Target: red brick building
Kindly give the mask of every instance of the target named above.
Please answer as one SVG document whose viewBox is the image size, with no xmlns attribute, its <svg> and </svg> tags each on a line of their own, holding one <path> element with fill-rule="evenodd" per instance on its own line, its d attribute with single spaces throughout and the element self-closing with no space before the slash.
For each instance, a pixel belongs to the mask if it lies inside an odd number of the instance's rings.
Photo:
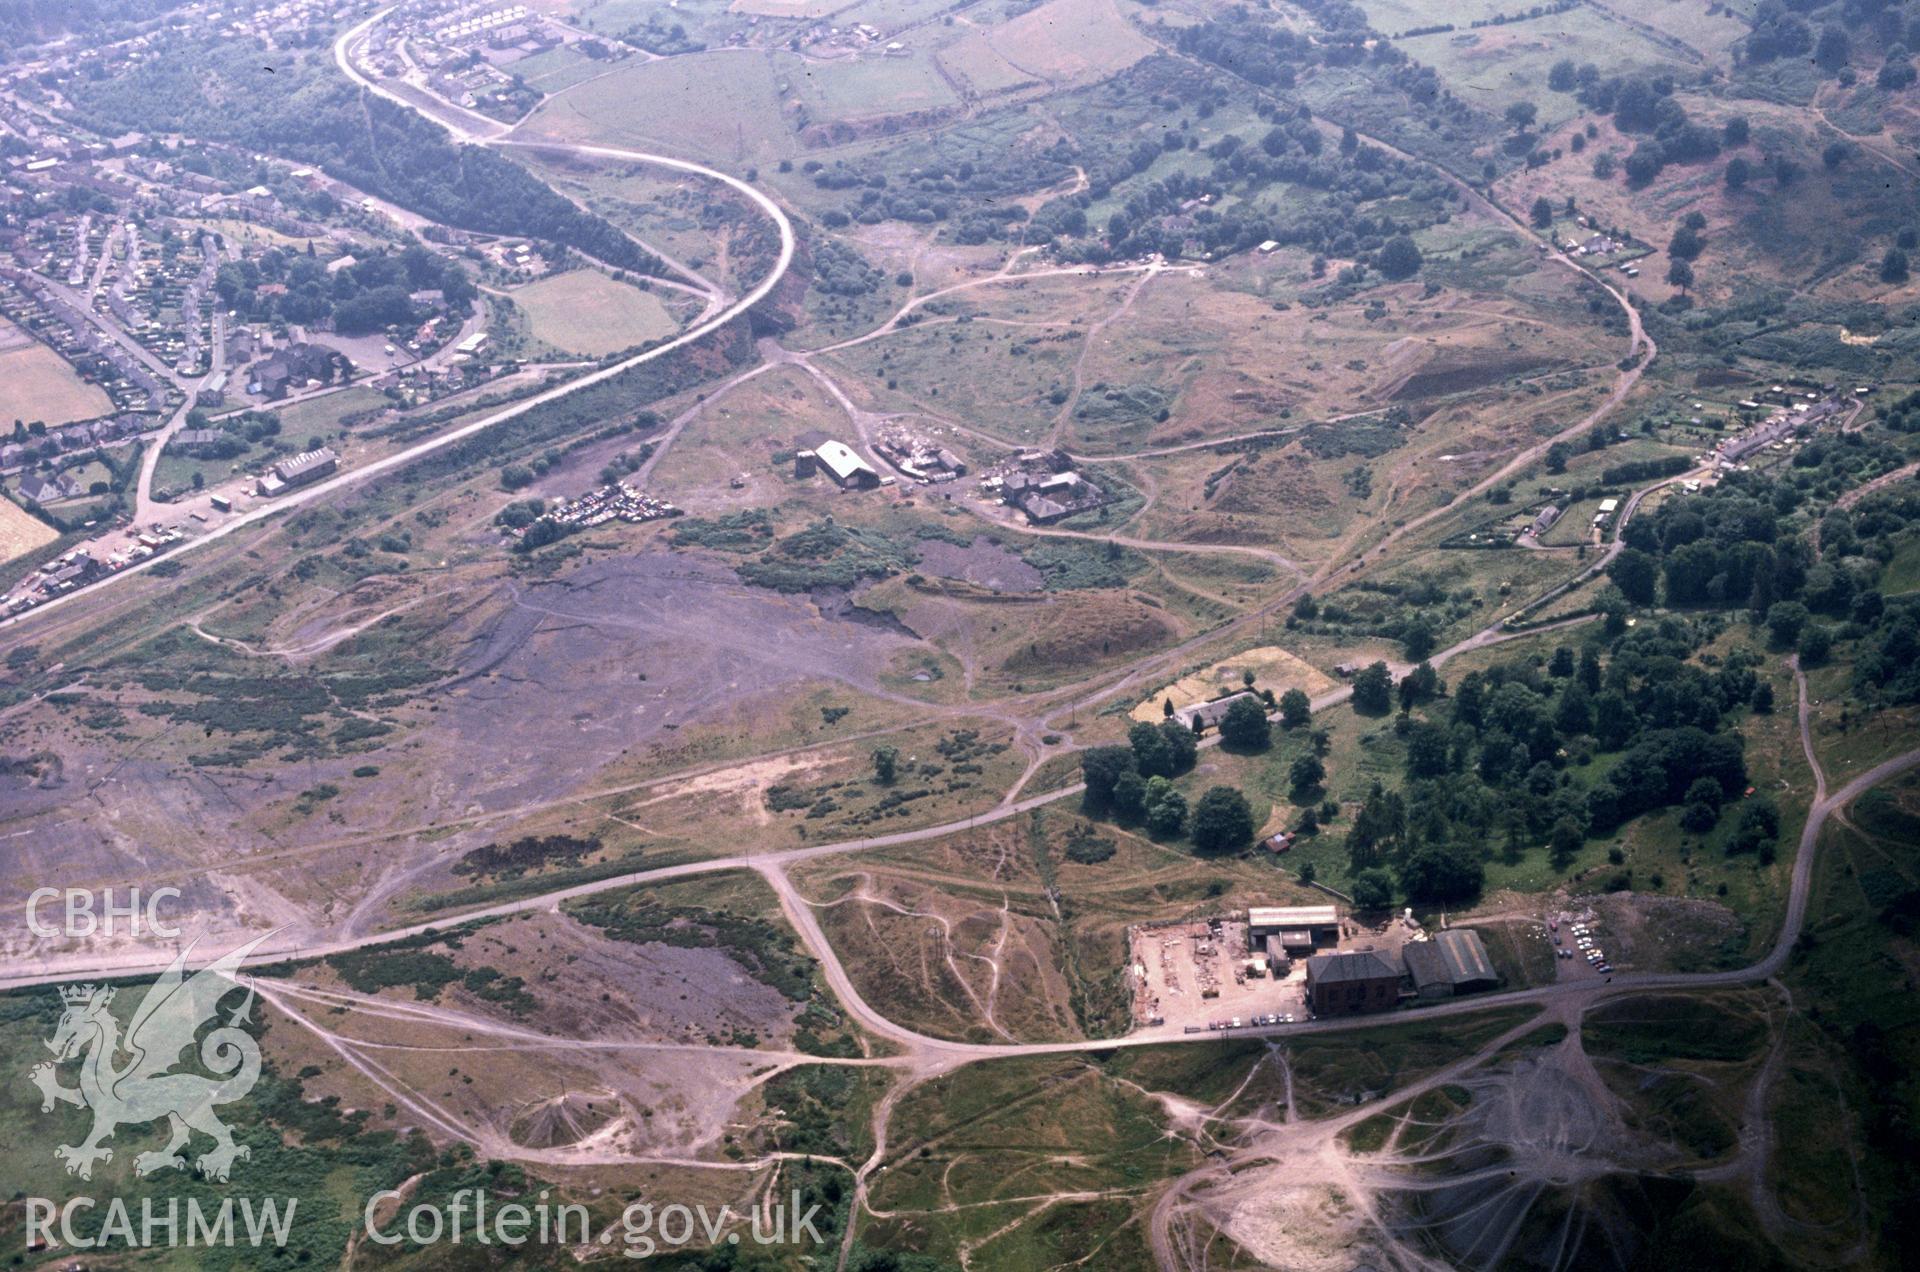
<svg viewBox="0 0 1920 1272">
<path fill-rule="evenodd" d="M 1372 951 L 1354 951 L 1315 955 L 1307 960 L 1307 1002 L 1316 1016 L 1338 1016 L 1390 1010 L 1398 1004 L 1401 978 L 1400 971 L 1386 956 Z"/>
</svg>

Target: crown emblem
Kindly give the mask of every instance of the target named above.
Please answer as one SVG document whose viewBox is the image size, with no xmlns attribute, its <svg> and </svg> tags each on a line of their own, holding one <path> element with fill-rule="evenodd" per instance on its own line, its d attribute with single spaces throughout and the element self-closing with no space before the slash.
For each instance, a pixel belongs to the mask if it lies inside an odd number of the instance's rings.
<svg viewBox="0 0 1920 1272">
<path fill-rule="evenodd" d="M 70 1005 L 83 1005 L 92 1000 L 96 990 L 96 986 L 89 984 L 66 985 L 59 988 L 59 993 L 62 1001 Z"/>
</svg>

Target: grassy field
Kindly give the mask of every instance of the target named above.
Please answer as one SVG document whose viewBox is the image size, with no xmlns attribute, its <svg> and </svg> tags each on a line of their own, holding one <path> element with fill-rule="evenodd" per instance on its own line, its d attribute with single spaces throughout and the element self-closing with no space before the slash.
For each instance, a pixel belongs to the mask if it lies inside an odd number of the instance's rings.
<svg viewBox="0 0 1920 1272">
<path fill-rule="evenodd" d="M 1445 4 L 1432 0 L 1361 0 L 1359 7 L 1366 13 L 1369 26 L 1385 35 L 1395 37 L 1408 30 L 1444 24 L 1465 28 L 1471 23 L 1509 11 L 1511 6 L 1502 0 L 1449 0 Z"/>
<path fill-rule="evenodd" d="M 781 113 L 779 80 L 766 57 L 746 52 L 709 52 L 644 63 L 632 63 L 546 102 L 526 121 L 528 133 L 560 140 L 639 145 L 727 165 L 770 161 L 796 151 L 795 131 Z"/>
<path fill-rule="evenodd" d="M 1470 104 L 1497 114 L 1516 101 L 1530 101 L 1539 108 L 1541 124 L 1553 125 L 1580 112 L 1581 108 L 1570 94 L 1554 93 L 1545 87 L 1549 68 L 1562 57 L 1597 65 L 1604 76 L 1638 70 L 1674 69 L 1685 64 L 1649 37 L 1593 8 L 1580 7 L 1530 21 L 1477 29 L 1430 34 L 1397 42 L 1416 60 L 1434 68 L 1453 91 Z"/>
<path fill-rule="evenodd" d="M 1678 40 L 1712 62 L 1727 61 L 1731 46 L 1748 35 L 1754 10 L 1759 6 L 1752 0 L 1733 0 L 1727 3 L 1674 3 L 1670 0 L 1616 0 L 1608 7 L 1627 18 L 1646 24 L 1662 34 Z"/>
<path fill-rule="evenodd" d="M 984 96 L 1000 93 L 1041 82 L 1038 77 L 1017 67 L 996 51 L 987 36 L 977 31 L 970 31 L 940 49 L 937 55 L 941 66 L 948 72 L 966 80 L 974 91 Z"/>
<path fill-rule="evenodd" d="M 828 62 L 810 61 L 791 54 L 776 56 L 773 69 L 783 84 L 789 84 L 815 118 L 857 122 L 864 118 L 956 106 L 959 98 L 941 77 L 931 56 L 915 52 L 907 56 L 865 56 Z"/>
<path fill-rule="evenodd" d="M 513 291 L 512 300 L 526 312 L 535 338 L 560 349 L 588 356 L 600 356 L 661 339 L 674 333 L 679 326 L 658 297 L 633 285 L 619 282 L 596 270 L 582 269 L 556 275 Z"/>
<path fill-rule="evenodd" d="M 1117 1036 L 1131 1029 L 1126 927 L 1138 922 L 1230 913 L 1254 905 L 1302 903 L 1310 897 L 1262 859 L 1204 860 L 1111 824 L 1089 822 L 1067 803 L 942 839 L 809 866 L 797 878 L 864 997 L 889 1018 L 939 1036 L 990 1042 Z"/>
<path fill-rule="evenodd" d="M 1909 532 L 1900 542 L 1892 559 L 1886 563 L 1881 580 L 1882 589 L 1888 595 L 1902 595 L 1920 589 L 1920 534 Z"/>
<path fill-rule="evenodd" d="M 1769 1172 L 1778 1177 L 1783 1205 L 1791 1216 L 1822 1223 L 1856 1215 L 1863 1200 L 1870 1213 L 1894 1181 L 1876 1167 L 1862 1181 L 1872 1192 L 1857 1198 L 1845 1160 L 1857 1151 L 1849 1141 L 1862 1122 L 1910 1126 L 1917 1102 L 1912 1084 L 1900 1079 L 1920 1057 L 1920 1011 L 1900 969 L 1912 965 L 1916 948 L 1905 920 L 1919 875 L 1914 854 L 1915 809 L 1920 809 L 1920 782 L 1910 773 L 1855 801 L 1845 820 L 1832 819 L 1823 832 L 1808 913 L 1808 927 L 1786 975 L 1796 995 L 1817 996 L 1822 1012 L 1809 1026 L 1793 1025 L 1788 1084 L 1777 1093 L 1778 1133 L 1811 1132 Z M 1858 975 L 1860 967 L 1879 967 L 1884 975 Z M 1805 1103 L 1792 1099 L 1804 1090 L 1810 1094 Z"/>
<path fill-rule="evenodd" d="M 896 1109 L 889 1164 L 873 1199 L 877 1210 L 930 1210 L 956 1203 L 975 1206 L 1046 1191 L 1137 1187 L 1197 1164 L 1197 1153 L 1186 1140 L 1165 1134 L 1164 1116 L 1156 1102 L 1130 1084 L 1111 1080 L 1098 1065 L 1074 1056 L 999 1061 L 969 1067 L 910 1092 Z M 1004 1219 L 982 1218 L 988 1233 Z"/>
<path fill-rule="evenodd" d="M 1355 1096 L 1367 1092 L 1388 1093 L 1453 1062 L 1534 1016 L 1531 1007 L 1498 1007 L 1451 1022 L 1409 1022 L 1322 1039 L 1305 1039 L 1294 1044 L 1292 1057 L 1296 1096 L 1301 1112 L 1311 1115 L 1332 1112 Z"/>
<path fill-rule="evenodd" d="M 309 239 L 291 237 L 256 223 L 230 218 L 211 218 L 184 223 L 183 228 L 188 228 L 197 234 L 201 230 L 211 231 L 238 245 L 263 250 L 274 247 L 304 252 Z M 321 250 L 327 250 L 323 241 Z"/>
<path fill-rule="evenodd" d="M 284 434 L 296 440 L 302 440 L 310 434 L 330 431 L 339 427 L 344 419 L 355 414 L 388 405 L 385 396 L 372 388 L 356 386 L 287 406 L 277 411 Z"/>
<path fill-rule="evenodd" d="M 1019 70 L 1057 85 L 1072 82 L 1086 82 L 1112 75 L 1147 56 L 1155 47 L 1130 27 L 1106 0 L 1051 0 L 992 30 L 987 37 L 990 46 L 1002 59 Z"/>
<path fill-rule="evenodd" d="M 609 69 L 609 64 L 584 55 L 572 47 L 563 45 L 532 56 L 512 64 L 511 71 L 525 80 L 531 86 L 547 94 L 558 93 Z"/>
<path fill-rule="evenodd" d="M 14 560 L 56 539 L 59 535 L 53 528 L 33 517 L 9 499 L 0 498 L 0 561 Z"/>
<path fill-rule="evenodd" d="M 109 412 L 113 405 L 103 390 L 82 380 L 70 365 L 47 347 L 32 341 L 8 347 L 13 341 L 27 339 L 13 327 L 0 325 L 0 421 L 42 422 L 50 426 L 98 417 Z"/>
</svg>

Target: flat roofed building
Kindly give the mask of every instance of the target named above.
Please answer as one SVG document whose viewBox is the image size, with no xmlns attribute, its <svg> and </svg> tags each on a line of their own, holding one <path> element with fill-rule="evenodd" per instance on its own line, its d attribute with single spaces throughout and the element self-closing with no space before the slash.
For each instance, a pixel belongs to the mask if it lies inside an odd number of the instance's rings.
<svg viewBox="0 0 1920 1272">
<path fill-rule="evenodd" d="M 1401 975 L 1400 968 L 1373 950 L 1317 954 L 1307 960 L 1307 1002 L 1317 1016 L 1334 1016 L 1369 1013 L 1393 1009 L 1398 1003 Z"/>
</svg>

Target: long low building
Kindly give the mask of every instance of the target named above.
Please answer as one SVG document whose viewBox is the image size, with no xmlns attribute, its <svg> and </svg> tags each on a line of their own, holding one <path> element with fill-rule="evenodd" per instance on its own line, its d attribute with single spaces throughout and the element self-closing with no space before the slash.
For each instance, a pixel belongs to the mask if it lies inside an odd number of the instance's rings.
<svg viewBox="0 0 1920 1272">
<path fill-rule="evenodd" d="M 269 497 L 276 495 L 289 488 L 306 484 L 337 471 L 338 458 L 330 448 L 323 447 L 275 463 L 268 475 L 261 478 L 257 486 L 257 494 Z"/>
<path fill-rule="evenodd" d="M 1308 952 L 1322 945 L 1333 945 L 1338 943 L 1340 921 L 1337 907 L 1330 905 L 1288 907 L 1251 907 L 1248 916 L 1250 949 L 1264 941 L 1270 945 L 1276 943 L 1289 955 Z"/>
<path fill-rule="evenodd" d="M 1232 694 L 1176 709 L 1175 718 L 1189 728 L 1217 728 L 1235 702 L 1243 698 L 1258 698 L 1251 690 L 1242 690 Z"/>
<path fill-rule="evenodd" d="M 1402 955 L 1417 996 L 1424 1000 L 1441 999 L 1496 988 L 1500 979 L 1477 932 L 1470 929 L 1448 929 L 1435 934 L 1431 940 L 1410 942 L 1403 947 Z"/>
</svg>

